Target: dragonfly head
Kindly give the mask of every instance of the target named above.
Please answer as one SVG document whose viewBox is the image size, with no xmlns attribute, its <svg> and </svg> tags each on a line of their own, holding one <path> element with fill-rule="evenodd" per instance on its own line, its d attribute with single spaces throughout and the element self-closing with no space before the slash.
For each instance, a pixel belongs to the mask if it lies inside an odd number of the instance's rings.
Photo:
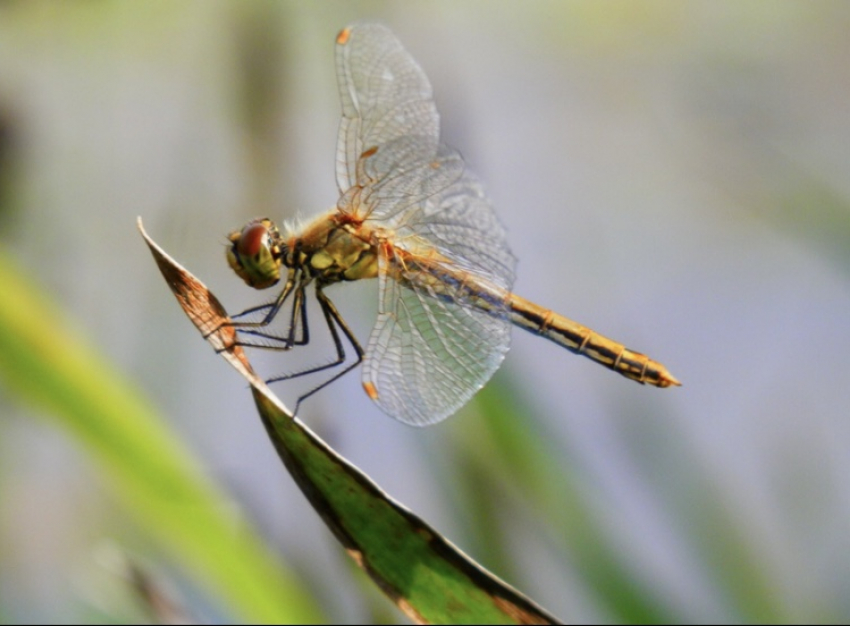
<svg viewBox="0 0 850 626">
<path fill-rule="evenodd" d="M 264 289 L 272 286 L 279 281 L 286 247 L 277 228 L 269 218 L 254 219 L 241 230 L 234 231 L 227 236 L 231 244 L 226 251 L 228 264 L 248 285 L 257 289 Z"/>
</svg>

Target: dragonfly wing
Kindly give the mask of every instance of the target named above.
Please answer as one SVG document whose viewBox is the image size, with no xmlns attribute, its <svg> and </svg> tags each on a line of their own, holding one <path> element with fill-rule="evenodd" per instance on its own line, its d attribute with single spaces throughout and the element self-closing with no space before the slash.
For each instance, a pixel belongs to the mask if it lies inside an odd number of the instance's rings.
<svg viewBox="0 0 850 626">
<path fill-rule="evenodd" d="M 443 145 L 438 146 L 436 152 L 423 144 L 420 137 L 403 137 L 383 145 L 374 153 L 362 158 L 360 166 L 363 189 L 359 199 L 361 204 L 358 211 L 369 218 L 373 224 L 388 228 L 397 228 L 409 219 L 409 214 L 421 211 L 430 198 L 438 195 L 459 181 L 464 172 L 464 161 L 458 152 Z"/>
<path fill-rule="evenodd" d="M 439 129 L 439 117 L 433 100 L 431 86 L 423 71 L 388 28 L 380 24 L 356 23 L 342 31 L 337 39 L 336 56 L 337 75 L 343 114 L 339 129 L 336 174 L 341 193 L 358 183 L 358 160 L 365 151 L 402 138 L 417 137 L 417 150 L 434 155 L 437 148 Z"/>
<path fill-rule="evenodd" d="M 507 245 L 505 234 L 477 180 L 466 172 L 459 153 L 439 144 L 439 121 L 430 85 L 423 71 L 385 26 L 362 23 L 346 28 L 337 39 L 337 73 L 343 112 L 338 138 L 337 181 L 341 191 L 340 210 L 356 212 L 373 232 L 385 232 L 389 243 L 379 261 L 380 298 L 378 319 L 368 342 L 363 368 L 364 386 L 384 411 L 405 423 L 421 426 L 440 421 L 461 407 L 495 372 L 509 347 L 510 329 L 503 303 L 513 280 L 515 260 Z M 467 284 L 483 283 L 496 295 L 481 306 L 482 300 L 470 296 Z"/>
<path fill-rule="evenodd" d="M 470 171 L 465 171 L 458 180 L 437 193 L 421 199 L 415 210 L 410 210 L 394 222 L 394 244 L 416 254 L 429 254 L 429 247 L 454 267 L 465 270 L 499 288 L 509 290 L 513 285 L 516 260 L 507 243 L 507 233 L 496 215 L 480 181 Z"/>
<path fill-rule="evenodd" d="M 381 296 L 378 319 L 370 337 L 363 366 L 363 382 L 380 408 L 395 419 L 414 426 L 426 426 L 443 420 L 464 405 L 486 382 L 500 365 L 509 346 L 510 324 L 506 318 L 467 305 L 463 302 L 439 298 L 424 280 L 405 286 L 390 276 L 396 270 L 384 269 L 379 274 Z M 393 263 L 392 259 L 382 259 L 383 264 Z"/>
<path fill-rule="evenodd" d="M 378 393 L 375 402 L 387 413 L 405 423 L 421 427 L 438 422 L 459 409 L 488 381 L 500 364 L 509 347 L 510 327 L 504 302 L 513 280 L 515 260 L 506 243 L 505 234 L 477 180 L 467 173 L 440 193 L 428 197 L 417 211 L 409 213 L 394 232 L 392 249 L 399 254 L 379 259 L 379 316 L 368 343 L 363 368 L 363 383 Z M 474 296 L 476 284 L 485 285 L 489 291 L 486 306 L 481 305 L 483 298 Z"/>
</svg>

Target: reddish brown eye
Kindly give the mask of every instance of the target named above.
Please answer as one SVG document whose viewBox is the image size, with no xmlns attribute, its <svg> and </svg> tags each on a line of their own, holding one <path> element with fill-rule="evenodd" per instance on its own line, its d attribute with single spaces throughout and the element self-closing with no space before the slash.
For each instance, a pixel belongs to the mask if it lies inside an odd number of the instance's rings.
<svg viewBox="0 0 850 626">
<path fill-rule="evenodd" d="M 255 257 L 261 250 L 265 243 L 268 232 L 268 228 L 262 223 L 253 223 L 244 228 L 237 242 L 237 251 L 240 257 Z"/>
<path fill-rule="evenodd" d="M 241 231 L 235 231 L 227 236 L 232 245 L 226 251 L 227 261 L 230 266 L 248 285 L 257 289 L 264 289 L 277 283 L 280 278 L 280 271 L 282 260 L 280 237 L 275 226 L 268 219 L 258 219 L 250 221 Z"/>
</svg>

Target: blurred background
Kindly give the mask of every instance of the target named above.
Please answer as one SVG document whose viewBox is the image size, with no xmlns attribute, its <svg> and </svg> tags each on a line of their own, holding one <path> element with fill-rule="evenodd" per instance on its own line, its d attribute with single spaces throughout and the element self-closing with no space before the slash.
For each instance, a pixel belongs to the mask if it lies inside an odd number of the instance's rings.
<svg viewBox="0 0 850 626">
<path fill-rule="evenodd" d="M 310 216 L 333 206 L 338 103 L 332 42 L 349 21 L 370 17 L 388 24 L 428 74 L 434 88 L 445 142 L 459 149 L 486 186 L 519 260 L 515 291 L 665 363 L 685 386 L 670 390 L 641 387 L 520 330 L 502 368 L 478 399 L 448 421 L 426 430 L 409 428 L 384 416 L 364 394 L 353 373 L 303 405 L 300 417 L 356 465 L 476 559 L 561 618 L 573 622 L 846 622 L 850 615 L 850 140 L 850 4 L 842 2 L 270 2 L 52 2 L 7 0 L 0 3 L 0 245 L 32 285 L 49 294 L 70 328 L 86 337 L 152 402 L 276 558 L 294 568 L 333 622 L 407 621 L 367 586 L 281 466 L 253 409 L 247 386 L 201 339 L 174 303 L 135 227 L 137 215 L 160 244 L 208 285 L 232 313 L 263 301 L 225 266 L 224 235 L 254 216 Z M 117 546 L 141 556 L 192 617 L 214 621 L 239 620 L 133 519 L 75 437 L 0 378 L 0 622 L 139 621 L 145 614 L 102 565 L 101 555 Z M 350 284 L 327 292 L 363 341 L 374 321 L 376 285 Z M 324 357 L 312 349 L 258 359 L 267 375 L 293 371 Z M 275 389 L 291 404 L 300 391 L 296 384 Z"/>
</svg>

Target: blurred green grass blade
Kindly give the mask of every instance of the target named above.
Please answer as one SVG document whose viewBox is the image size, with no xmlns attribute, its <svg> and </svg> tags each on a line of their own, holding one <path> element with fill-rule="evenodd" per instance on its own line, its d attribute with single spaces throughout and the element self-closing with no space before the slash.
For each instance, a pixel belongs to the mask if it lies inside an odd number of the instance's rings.
<svg viewBox="0 0 850 626">
<path fill-rule="evenodd" d="M 436 624 L 471 623 L 479 624 L 560 623 L 557 619 L 475 563 L 419 518 L 390 498 L 367 476 L 340 456 L 286 411 L 264 383 L 254 373 L 242 350 L 236 343 L 236 335 L 222 306 L 203 284 L 176 263 L 146 235 L 140 224 L 140 228 L 163 275 L 187 315 L 216 350 L 250 382 L 261 418 L 281 459 L 314 508 L 354 560 L 392 601 L 415 622 Z"/>
<path fill-rule="evenodd" d="M 161 541 L 214 596 L 223 598 L 240 620 L 265 622 L 286 621 L 297 623 L 322 621 L 321 614 L 295 580 L 274 561 L 254 534 L 234 516 L 226 498 L 207 481 L 186 449 L 180 444 L 134 388 L 115 375 L 115 369 L 74 333 L 74 324 L 66 319 L 0 250 L 0 378 L 10 397 L 44 409 L 79 441 L 127 508 L 154 537 Z"/>
<path fill-rule="evenodd" d="M 737 515 L 721 492 L 707 481 L 700 480 L 693 490 L 699 497 L 694 498 L 688 511 L 682 511 L 682 519 L 689 519 L 691 528 L 698 529 L 695 535 L 697 539 L 701 556 L 716 580 L 716 586 L 725 593 L 725 604 L 733 608 L 745 623 L 795 623 L 795 616 L 776 594 L 771 578 L 771 571 L 759 553 L 758 547 L 736 521 Z M 810 614 L 811 623 L 841 622 L 841 619 L 819 619 Z M 829 609 L 825 604 L 820 617 L 826 618 Z"/>
<path fill-rule="evenodd" d="M 565 467 L 563 452 L 555 449 L 552 443 L 557 439 L 544 432 L 539 420 L 527 419 L 532 409 L 522 402 L 520 393 L 512 387 L 508 376 L 498 372 L 496 378 L 474 398 L 479 411 L 468 411 L 466 419 L 454 424 L 457 455 L 463 455 L 465 460 L 454 465 L 479 465 L 464 478 L 472 483 L 466 487 L 477 490 L 481 498 L 485 493 L 499 491 L 503 502 L 505 488 L 509 486 L 522 502 L 531 504 L 540 522 L 552 529 L 554 536 L 584 582 L 618 623 L 668 623 L 680 621 L 681 617 L 657 595 L 657 591 L 642 583 L 634 570 L 629 568 L 617 548 L 604 534 L 604 526 L 597 521 L 590 504 Z"/>
<path fill-rule="evenodd" d="M 454 462 L 449 470 L 474 465 L 473 469 L 455 477 L 464 490 L 475 490 L 478 498 L 499 497 L 504 504 L 506 485 L 522 505 L 529 504 L 536 510 L 538 519 L 554 531 L 554 535 L 577 572 L 617 623 L 677 623 L 687 618 L 664 598 L 655 587 L 642 581 L 638 571 L 620 556 L 617 546 L 606 535 L 583 491 L 574 482 L 564 454 L 551 444 L 557 439 L 548 435 L 540 420 L 527 418 L 534 412 L 507 376 L 499 372 L 494 381 L 477 395 L 475 401 L 480 411 L 469 411 L 468 418 L 454 423 L 457 454 L 463 459 Z M 789 621 L 789 614 L 773 592 L 763 561 L 735 521 L 736 517 L 710 483 L 699 480 L 691 486 L 692 497 L 687 509 L 678 512 L 677 517 L 688 520 L 690 529 L 703 529 L 694 536 L 706 538 L 695 545 L 708 569 L 717 580 L 717 588 L 724 590 L 729 604 L 743 620 L 757 623 Z"/>
</svg>

